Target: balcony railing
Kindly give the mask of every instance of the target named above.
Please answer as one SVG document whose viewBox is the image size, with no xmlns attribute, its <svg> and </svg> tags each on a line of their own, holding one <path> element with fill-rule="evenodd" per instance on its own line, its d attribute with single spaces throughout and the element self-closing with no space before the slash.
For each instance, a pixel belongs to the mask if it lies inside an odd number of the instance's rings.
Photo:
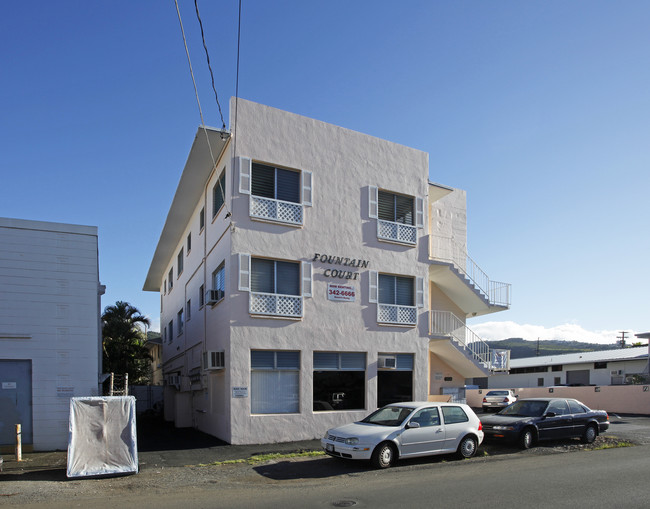
<svg viewBox="0 0 650 509">
<path fill-rule="evenodd" d="M 448 262 L 450 262 L 488 299 L 489 303 L 493 305 L 509 307 L 511 303 L 510 298 L 510 284 L 490 280 L 488 276 L 474 261 L 469 255 L 465 249 L 450 238 L 431 235 L 430 242 L 430 255 L 432 259 Z"/>
<path fill-rule="evenodd" d="M 303 225 L 303 205 L 299 203 L 290 202 L 251 195 L 250 204 L 250 215 L 257 218 L 285 223 L 295 225 Z"/>
<path fill-rule="evenodd" d="M 256 314 L 272 316 L 276 316 L 298 318 L 303 316 L 303 296 L 262 293 L 256 292 L 250 292 L 249 310 L 251 314 Z"/>
<path fill-rule="evenodd" d="M 430 334 L 438 336 L 449 336 L 459 344 L 462 348 L 466 348 L 474 359 L 488 369 L 491 369 L 491 361 L 490 348 L 486 342 L 465 325 L 465 323 L 452 313 L 447 311 L 438 311 L 432 310 L 431 315 Z"/>
<path fill-rule="evenodd" d="M 403 325 L 407 325 L 411 326 L 417 324 L 417 308 L 414 306 L 408 306 L 387 304 L 377 303 L 377 319 L 378 323 L 383 323 Z"/>
<path fill-rule="evenodd" d="M 412 245 L 417 245 L 417 227 L 412 225 L 405 224 L 378 219 L 377 222 L 377 237 L 380 239 Z"/>
</svg>

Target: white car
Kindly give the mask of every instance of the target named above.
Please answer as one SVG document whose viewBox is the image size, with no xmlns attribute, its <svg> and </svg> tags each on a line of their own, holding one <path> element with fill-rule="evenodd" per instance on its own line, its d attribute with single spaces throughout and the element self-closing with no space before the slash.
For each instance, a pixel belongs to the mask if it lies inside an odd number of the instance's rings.
<svg viewBox="0 0 650 509">
<path fill-rule="evenodd" d="M 388 468 L 399 458 L 455 453 L 464 459 L 474 456 L 484 437 L 481 422 L 471 408 L 465 404 L 425 402 L 405 402 L 392 404 L 379 409 L 361 421 L 330 429 L 321 440 L 322 447 L 328 455 L 341 458 L 361 460 L 370 460 L 376 468 Z"/>
<path fill-rule="evenodd" d="M 489 390 L 482 401 L 482 408 L 484 412 L 488 412 L 491 409 L 496 409 L 501 410 L 517 400 L 517 396 L 510 390 Z"/>
</svg>

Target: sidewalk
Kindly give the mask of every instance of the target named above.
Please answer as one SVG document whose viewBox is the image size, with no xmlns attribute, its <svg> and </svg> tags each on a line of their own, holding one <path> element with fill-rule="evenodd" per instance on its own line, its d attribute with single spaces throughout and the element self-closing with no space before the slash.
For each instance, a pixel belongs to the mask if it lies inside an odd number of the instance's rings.
<svg viewBox="0 0 650 509">
<path fill-rule="evenodd" d="M 161 467 L 178 467 L 211 463 L 217 461 L 245 459 L 257 454 L 281 453 L 285 454 L 303 451 L 320 451 L 320 440 L 311 440 L 294 442 L 257 445 L 230 445 L 216 438 L 191 428 L 176 429 L 169 422 L 156 426 L 138 427 L 138 457 L 140 470 Z M 65 476 L 67 467 L 67 451 L 23 453 L 23 461 L 17 462 L 14 454 L 3 454 L 3 470 L 0 477 L 4 474 L 20 474 L 34 472 L 48 473 L 56 477 Z"/>
</svg>

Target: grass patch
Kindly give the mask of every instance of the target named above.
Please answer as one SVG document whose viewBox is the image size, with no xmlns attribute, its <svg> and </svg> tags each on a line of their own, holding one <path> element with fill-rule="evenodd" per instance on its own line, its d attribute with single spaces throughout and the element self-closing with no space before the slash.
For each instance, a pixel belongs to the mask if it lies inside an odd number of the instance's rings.
<svg viewBox="0 0 650 509">
<path fill-rule="evenodd" d="M 204 464 L 197 465 L 203 467 L 208 466 L 216 466 L 247 463 L 246 464 L 252 465 L 268 461 L 274 460 L 305 457 L 312 457 L 323 456 L 326 454 L 321 451 L 301 451 L 303 452 L 289 453 L 273 453 L 257 455 L 252 456 L 246 459 L 242 459 L 218 461 Z"/>
<path fill-rule="evenodd" d="M 593 448 L 592 450 L 600 450 L 616 448 L 629 447 L 631 447 L 635 445 L 630 442 L 626 441 L 619 441 L 621 442 L 616 442 L 612 443 L 610 442 L 601 444 Z"/>
</svg>

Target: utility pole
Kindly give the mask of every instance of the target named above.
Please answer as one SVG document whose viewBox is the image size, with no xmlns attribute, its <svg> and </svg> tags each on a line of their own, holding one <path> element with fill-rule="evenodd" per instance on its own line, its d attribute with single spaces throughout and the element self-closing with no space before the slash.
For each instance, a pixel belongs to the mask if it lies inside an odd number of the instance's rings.
<svg viewBox="0 0 650 509">
<path fill-rule="evenodd" d="M 626 334 L 628 334 L 627 331 L 620 331 L 621 336 L 617 336 L 621 348 L 625 348 L 626 346 Z"/>
</svg>

